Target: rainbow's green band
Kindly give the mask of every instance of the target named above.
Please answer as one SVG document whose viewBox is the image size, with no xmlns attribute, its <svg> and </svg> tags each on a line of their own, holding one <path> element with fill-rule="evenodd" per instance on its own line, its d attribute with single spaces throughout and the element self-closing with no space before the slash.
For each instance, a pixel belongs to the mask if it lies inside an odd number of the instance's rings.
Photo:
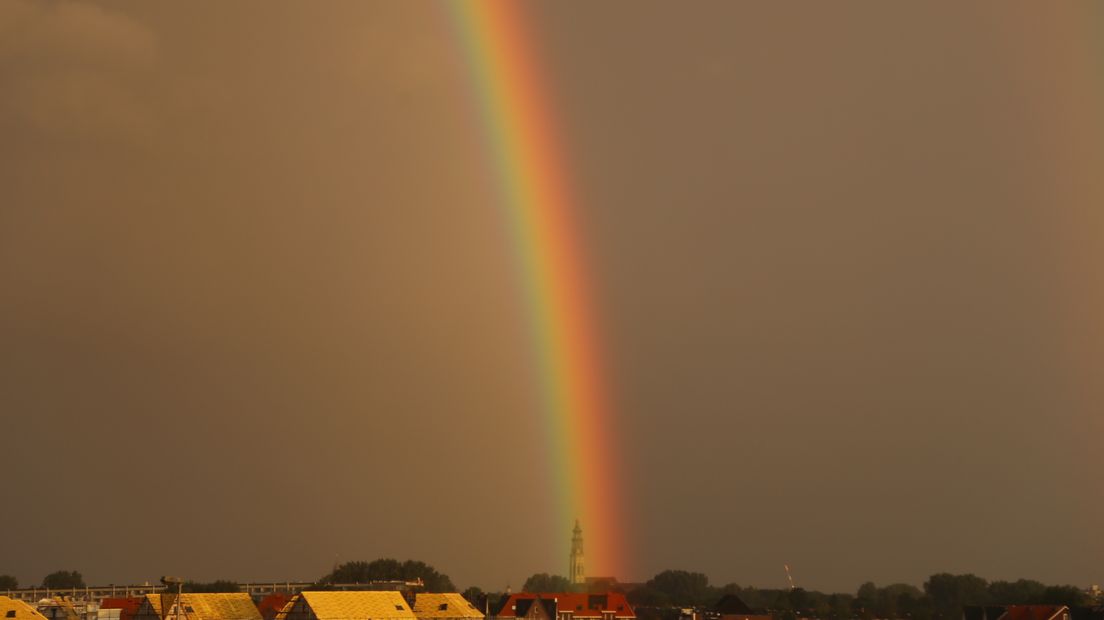
<svg viewBox="0 0 1104 620">
<path fill-rule="evenodd" d="M 528 31 L 522 3 L 509 0 L 446 0 L 445 4 L 462 45 L 489 152 L 488 159 L 499 185 L 500 199 L 521 268 L 542 393 L 541 411 L 550 443 L 552 475 L 557 481 L 558 524 L 566 544 L 574 518 L 580 518 L 586 533 L 587 572 L 591 574 L 624 574 L 623 523 L 618 512 L 623 503 L 617 479 L 619 444 L 611 437 L 612 413 L 604 393 L 605 384 L 581 244 L 573 210 L 579 208 L 573 196 L 542 67 L 536 58 L 533 33 Z"/>
</svg>

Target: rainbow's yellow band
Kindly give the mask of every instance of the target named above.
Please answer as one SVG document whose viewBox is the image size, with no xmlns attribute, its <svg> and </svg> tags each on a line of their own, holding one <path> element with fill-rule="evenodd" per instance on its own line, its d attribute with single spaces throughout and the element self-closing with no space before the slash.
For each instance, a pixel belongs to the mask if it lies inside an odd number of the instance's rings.
<svg viewBox="0 0 1104 620">
<path fill-rule="evenodd" d="M 601 357 L 575 211 L 578 207 L 572 189 L 542 67 L 536 55 L 534 33 L 528 30 L 524 4 L 510 0 L 445 0 L 462 46 L 477 102 L 502 205 L 521 266 L 542 394 L 541 411 L 551 445 L 552 475 L 557 480 L 558 532 L 566 544 L 575 517 L 581 520 L 586 532 L 586 561 L 588 574 L 620 575 L 625 567 L 623 522 L 619 513 L 624 503 L 617 473 L 620 446 L 611 433 L 612 411 L 606 397 Z"/>
</svg>

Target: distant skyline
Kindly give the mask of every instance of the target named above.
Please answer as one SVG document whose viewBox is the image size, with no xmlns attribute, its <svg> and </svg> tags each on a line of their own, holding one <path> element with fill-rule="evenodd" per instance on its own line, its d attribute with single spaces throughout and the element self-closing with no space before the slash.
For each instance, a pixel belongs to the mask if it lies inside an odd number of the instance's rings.
<svg viewBox="0 0 1104 620">
<path fill-rule="evenodd" d="M 615 495 L 629 559 L 619 579 L 639 582 L 666 568 L 701 571 L 715 584 L 785 585 L 784 563 L 807 589 L 853 592 L 862 581 L 920 583 L 936 571 L 1084 586 L 1104 582 L 1100 367 L 1104 369 L 1104 71 L 1102 9 L 1093 3 L 751 5 L 724 1 L 560 3 L 536 0 L 522 4 L 575 192 L 578 229 L 616 424 L 609 432 L 622 482 Z M 194 579 L 314 580 L 342 561 L 388 557 L 427 561 L 461 585 L 499 589 L 540 571 L 566 575 L 572 523 L 565 515 L 534 367 L 530 310 L 472 99 L 471 77 L 443 6 L 436 2 L 187 3 L 4 0 L 0 5 L 0 406 L 4 423 L 5 503 L 0 571 L 31 585 L 57 569 L 79 569 L 90 584 L 140 582 L 171 573 Z"/>
<path fill-rule="evenodd" d="M 732 582 L 721 583 L 709 580 L 708 586 L 715 591 L 721 591 L 729 586 L 757 589 L 765 592 L 798 589 L 826 594 L 854 594 L 874 583 L 876 587 L 881 588 L 904 585 L 913 586 L 922 592 L 926 591 L 927 582 L 932 578 L 969 579 L 979 578 L 991 586 L 1000 586 L 1011 583 L 1018 585 L 1024 582 L 1032 582 L 1042 589 L 1051 587 L 1062 588 L 1074 587 L 1084 593 L 1099 589 L 1098 583 L 1082 586 L 1075 584 L 1048 584 L 1026 577 L 1002 580 L 988 579 L 984 576 L 965 573 L 956 575 L 942 571 L 928 576 L 919 583 L 888 582 L 878 583 L 873 580 L 865 580 L 851 589 L 831 590 L 819 590 L 807 587 L 790 580 L 790 575 L 785 575 L 784 584 L 740 584 Z M 329 584 L 354 584 L 416 582 L 421 578 L 393 579 L 370 579 L 334 578 L 332 573 L 314 579 L 296 580 L 254 580 L 225 575 L 218 579 L 206 581 L 180 577 L 186 583 L 207 586 L 214 584 L 220 587 L 232 584 L 247 592 L 273 593 L 271 586 L 299 586 L 322 583 Z M 485 588 L 475 584 L 462 584 L 453 582 L 456 591 L 461 592 L 475 586 L 487 593 L 570 591 L 563 588 L 551 588 L 525 589 L 531 578 L 543 578 L 545 582 L 560 578 L 565 583 L 576 583 L 567 575 L 554 571 L 548 571 L 525 576 L 517 582 L 522 585 L 515 586 L 510 583 L 498 588 L 492 586 Z M 77 590 L 87 590 L 134 588 L 139 590 L 162 587 L 161 577 L 135 582 L 121 583 L 117 582 L 95 583 L 87 582 Z M 645 588 L 653 577 L 663 577 L 658 573 L 639 581 L 631 582 L 616 580 L 615 591 L 623 591 L 622 587 Z M 9 590 L 40 590 L 47 589 L 42 580 L 29 583 L 20 582 L 17 587 Z M 422 562 L 411 558 L 375 558 L 371 560 L 353 561 L 357 563 L 366 562 L 372 565 L 376 560 L 405 562 L 409 561 Z M 683 569 L 665 569 L 662 573 L 689 573 L 700 575 L 699 571 Z M 1033 586 L 1029 584 L 1015 593 L 1021 597 L 1025 591 L 1030 591 Z M 57 591 L 73 589 L 72 586 L 61 587 L 54 585 L 49 588 Z M 446 572 L 438 571 L 442 579 L 452 579 Z M 65 573 L 74 573 L 83 578 L 81 571 L 61 570 Z M 599 583 L 605 583 L 608 577 L 593 577 Z M 577 582 L 578 587 L 591 583 L 589 579 Z M 1007 600 L 995 600 L 994 603 L 1015 604 Z M 438 589 L 429 589 L 430 593 L 442 591 Z M 427 589 L 432 581 L 424 581 Z M 6 587 L 0 587 L 0 592 L 6 591 Z M 433 569 L 439 568 L 428 564 Z"/>
</svg>

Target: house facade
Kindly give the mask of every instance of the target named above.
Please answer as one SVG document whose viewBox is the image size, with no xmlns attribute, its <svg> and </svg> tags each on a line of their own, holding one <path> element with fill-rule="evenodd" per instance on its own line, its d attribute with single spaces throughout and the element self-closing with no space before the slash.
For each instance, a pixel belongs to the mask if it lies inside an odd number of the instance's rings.
<svg viewBox="0 0 1104 620">
<path fill-rule="evenodd" d="M 547 620 L 636 620 L 635 613 L 624 594 L 613 592 L 599 594 L 575 593 L 519 593 L 510 595 L 497 616 L 507 618 L 525 618 L 529 620 L 545 620 L 544 616 L 548 616 Z"/>
</svg>

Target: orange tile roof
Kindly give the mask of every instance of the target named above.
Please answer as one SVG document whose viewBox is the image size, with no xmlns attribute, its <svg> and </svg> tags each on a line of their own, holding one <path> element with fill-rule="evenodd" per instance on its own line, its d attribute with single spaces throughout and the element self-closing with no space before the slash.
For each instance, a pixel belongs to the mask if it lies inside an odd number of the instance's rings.
<svg viewBox="0 0 1104 620">
<path fill-rule="evenodd" d="M 289 602 L 294 597 L 290 594 L 284 593 L 273 593 L 264 597 L 257 605 L 258 610 L 264 620 L 273 620 L 277 615 Z"/>
<path fill-rule="evenodd" d="M 305 591 L 292 600 L 303 599 L 318 620 L 415 620 L 414 614 L 400 592 L 394 591 Z M 299 603 L 294 601 L 286 616 L 295 617 L 294 611 Z"/>
<path fill-rule="evenodd" d="M 143 597 L 109 597 L 101 600 L 100 609 L 120 609 L 121 611 L 119 616 L 120 620 L 129 620 L 132 616 L 136 614 L 143 600 Z"/>
<path fill-rule="evenodd" d="M 182 593 L 180 599 L 185 615 L 195 620 L 263 620 L 249 594 L 243 593 Z M 162 608 L 162 596 L 158 594 L 147 594 L 145 599 L 154 615 L 164 619 L 165 614 Z"/>
<path fill-rule="evenodd" d="M 20 600 L 10 598 L 6 596 L 0 596 L 0 617 L 14 618 L 17 620 L 45 620 L 45 617 L 28 604 Z"/>
<path fill-rule="evenodd" d="M 128 610 L 131 614 L 137 611 L 143 599 L 142 597 L 109 597 L 101 599 L 100 608 L 107 609 L 119 609 Z"/>
<path fill-rule="evenodd" d="M 462 595 L 454 593 L 417 593 L 413 609 L 415 615 L 420 620 L 424 620 L 428 618 L 466 618 L 476 620 L 484 619 L 484 614 L 471 605 Z"/>
</svg>

